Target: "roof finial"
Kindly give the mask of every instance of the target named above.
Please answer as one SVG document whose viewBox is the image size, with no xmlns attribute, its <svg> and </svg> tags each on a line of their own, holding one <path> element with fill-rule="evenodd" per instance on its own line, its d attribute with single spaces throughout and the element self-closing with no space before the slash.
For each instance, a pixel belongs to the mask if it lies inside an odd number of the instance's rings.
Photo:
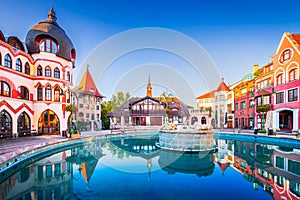
<svg viewBox="0 0 300 200">
<path fill-rule="evenodd" d="M 87 72 L 89 69 L 90 65 L 88 64 L 86 64 Z"/>
<path fill-rule="evenodd" d="M 48 14 L 48 20 L 54 21 L 55 23 L 56 19 L 57 21 L 56 14 L 53 7 L 52 6 Z"/>
</svg>

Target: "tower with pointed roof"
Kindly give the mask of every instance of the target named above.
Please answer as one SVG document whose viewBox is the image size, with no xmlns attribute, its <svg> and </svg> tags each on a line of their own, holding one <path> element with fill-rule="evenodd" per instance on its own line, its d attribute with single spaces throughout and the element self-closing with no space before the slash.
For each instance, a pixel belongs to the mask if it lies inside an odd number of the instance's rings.
<svg viewBox="0 0 300 200">
<path fill-rule="evenodd" d="M 152 97 L 152 87 L 150 79 L 150 73 L 148 76 L 148 80 L 147 89 L 146 96 L 151 97 Z"/>
<path fill-rule="evenodd" d="M 101 119 L 101 106 L 102 98 L 105 98 L 104 97 L 99 91 L 95 83 L 89 70 L 89 65 L 87 65 L 87 67 L 86 71 L 83 75 L 79 85 L 78 86 L 75 91 L 75 106 L 78 108 L 76 113 L 74 113 L 74 117 L 77 121 L 77 125 L 81 126 L 83 127 L 77 127 L 78 129 L 95 130 L 101 130 L 102 126 Z"/>
</svg>

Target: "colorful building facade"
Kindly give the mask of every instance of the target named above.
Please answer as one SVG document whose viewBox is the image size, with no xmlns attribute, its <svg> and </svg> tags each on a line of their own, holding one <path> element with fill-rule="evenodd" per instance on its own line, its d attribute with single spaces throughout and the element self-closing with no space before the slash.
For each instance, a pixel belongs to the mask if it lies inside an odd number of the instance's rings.
<svg viewBox="0 0 300 200">
<path fill-rule="evenodd" d="M 75 124 L 77 129 L 82 130 L 102 130 L 101 113 L 101 103 L 104 96 L 99 92 L 89 71 L 88 67 L 82 78 L 80 83 L 78 87 L 73 89 L 73 103 L 72 103 L 75 107 L 75 112 L 73 112 L 73 121 Z"/>
<path fill-rule="evenodd" d="M 63 131 L 68 129 L 68 121 L 71 114 L 66 111 L 66 107 L 70 102 L 70 93 L 72 85 L 72 71 L 75 66 L 76 51 L 71 41 L 63 29 L 56 22 L 57 19 L 53 7 L 49 12 L 48 19 L 33 26 L 27 33 L 25 40 L 25 45 L 15 36 L 4 37 L 4 35 L 0 30 L 0 137 L 9 137 L 25 135 L 34 132 L 41 134 L 62 134 Z"/>
<path fill-rule="evenodd" d="M 291 130 L 296 132 L 300 130 L 300 102 L 299 98 L 300 80 L 299 70 L 300 60 L 300 34 L 293 34 L 285 32 L 282 37 L 276 52 L 273 56 L 274 74 L 273 72 L 274 86 L 274 92 L 273 99 L 274 97 L 273 110 L 273 128 L 277 130 Z"/>
</svg>

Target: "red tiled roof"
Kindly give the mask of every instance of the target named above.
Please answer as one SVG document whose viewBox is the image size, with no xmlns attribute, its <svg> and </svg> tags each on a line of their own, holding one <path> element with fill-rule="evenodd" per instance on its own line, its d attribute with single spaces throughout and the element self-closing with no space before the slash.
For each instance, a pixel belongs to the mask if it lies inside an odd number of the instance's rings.
<svg viewBox="0 0 300 200">
<path fill-rule="evenodd" d="M 200 96 L 195 99 L 201 99 L 210 98 L 214 97 L 215 90 L 214 90 L 212 91 L 211 91 Z"/>
<path fill-rule="evenodd" d="M 224 82 L 223 80 L 218 87 L 216 91 L 218 92 L 221 91 L 229 91 L 229 89 L 225 83 Z"/>
<path fill-rule="evenodd" d="M 291 35 L 296 42 L 300 45 L 300 34 L 291 34 Z"/>
<path fill-rule="evenodd" d="M 85 93 L 90 94 L 101 97 L 105 97 L 101 94 L 100 94 L 97 88 L 89 71 L 88 69 L 83 76 L 80 83 L 78 87 L 78 89 L 84 92 Z"/>
</svg>

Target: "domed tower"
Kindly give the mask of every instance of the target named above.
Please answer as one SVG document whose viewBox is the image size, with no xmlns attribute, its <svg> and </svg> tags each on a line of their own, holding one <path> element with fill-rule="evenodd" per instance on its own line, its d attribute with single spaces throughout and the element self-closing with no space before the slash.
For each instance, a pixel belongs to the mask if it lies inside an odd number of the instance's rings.
<svg viewBox="0 0 300 200">
<path fill-rule="evenodd" d="M 53 8 L 51 8 L 48 14 L 48 20 L 40 22 L 32 27 L 28 32 L 26 36 L 26 46 L 30 55 L 33 55 L 37 53 L 44 52 L 51 53 L 63 58 L 67 60 L 72 62 L 74 68 L 74 64 L 76 56 L 76 52 L 71 41 L 63 29 L 57 24 L 56 20 L 57 20 L 55 12 Z"/>
<path fill-rule="evenodd" d="M 54 10 L 52 7 L 48 14 L 47 20 L 40 22 L 32 27 L 31 27 L 26 36 L 25 41 L 28 53 L 34 61 L 32 65 L 31 73 L 33 82 L 33 98 L 35 110 L 34 115 L 35 127 L 37 127 L 39 134 L 53 134 L 55 135 L 62 134 L 70 127 L 71 121 L 71 111 L 66 109 L 68 105 L 72 104 L 72 72 L 75 63 L 76 53 L 72 42 L 64 30 L 58 25 L 56 15 Z"/>
</svg>

